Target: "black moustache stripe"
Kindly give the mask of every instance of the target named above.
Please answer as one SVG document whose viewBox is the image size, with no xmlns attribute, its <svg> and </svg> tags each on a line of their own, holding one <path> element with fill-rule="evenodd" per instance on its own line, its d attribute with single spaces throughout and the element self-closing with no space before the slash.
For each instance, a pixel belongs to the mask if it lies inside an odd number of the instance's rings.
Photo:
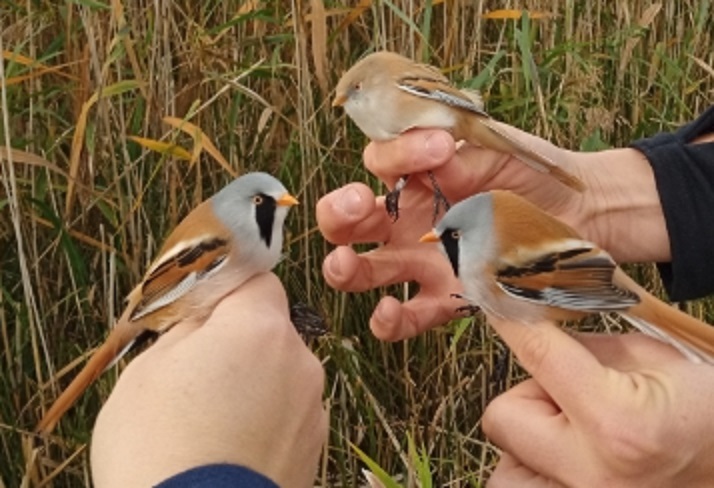
<svg viewBox="0 0 714 488">
<path fill-rule="evenodd" d="M 260 195 L 263 197 L 261 203 L 256 206 L 256 222 L 258 226 L 261 238 L 265 242 L 267 247 L 271 247 L 273 227 L 277 205 L 275 199 L 266 195 Z"/>
<path fill-rule="evenodd" d="M 442 233 L 440 238 L 445 251 L 450 262 L 455 276 L 459 277 L 459 254 L 458 239 L 454 237 L 454 229 L 447 229 Z"/>
</svg>

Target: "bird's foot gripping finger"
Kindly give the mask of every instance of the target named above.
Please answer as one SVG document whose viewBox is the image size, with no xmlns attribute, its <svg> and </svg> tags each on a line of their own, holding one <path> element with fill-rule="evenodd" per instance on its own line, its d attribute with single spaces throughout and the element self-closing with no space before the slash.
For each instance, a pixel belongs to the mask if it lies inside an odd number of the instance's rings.
<svg viewBox="0 0 714 488">
<path fill-rule="evenodd" d="M 433 223 L 435 223 L 440 211 L 442 204 L 445 211 L 449 210 L 451 206 L 442 191 L 432 171 L 428 171 L 427 173 L 432 184 L 434 201 Z"/>
<path fill-rule="evenodd" d="M 468 305 L 461 306 L 455 309 L 456 313 L 461 313 L 472 316 L 480 311 L 480 307 L 470 304 L 466 304 Z M 463 295 L 457 293 L 453 293 L 449 295 L 453 298 L 462 300 L 466 300 Z"/>
<path fill-rule="evenodd" d="M 458 307 L 454 310 L 458 313 L 463 314 L 469 316 L 474 316 L 481 310 L 480 307 L 472 305 L 467 305 Z"/>
<path fill-rule="evenodd" d="M 385 195 L 385 206 L 388 213 L 393 222 L 397 221 L 399 217 L 399 209 L 398 205 L 400 193 L 400 190 L 395 189 Z"/>
<path fill-rule="evenodd" d="M 397 182 L 393 190 L 386 194 L 385 199 L 385 207 L 387 211 L 393 222 L 397 221 L 399 217 L 399 199 L 402 191 L 406 185 L 408 177 L 408 174 L 400 178 Z"/>
</svg>

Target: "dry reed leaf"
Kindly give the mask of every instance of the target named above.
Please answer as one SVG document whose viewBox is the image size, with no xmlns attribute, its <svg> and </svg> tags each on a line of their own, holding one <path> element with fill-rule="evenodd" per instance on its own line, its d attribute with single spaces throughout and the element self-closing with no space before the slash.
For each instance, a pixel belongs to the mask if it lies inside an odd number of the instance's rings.
<svg viewBox="0 0 714 488">
<path fill-rule="evenodd" d="M 80 159 L 89 111 L 99 99 L 100 95 L 103 97 L 109 97 L 130 91 L 140 86 L 139 82 L 135 80 L 124 80 L 105 87 L 92 94 L 88 100 L 83 103 L 75 128 L 73 136 L 70 157 L 69 175 L 66 198 L 65 199 L 65 216 L 69 217 L 71 209 L 75 196 L 75 184 L 79 170 Z"/>
<path fill-rule="evenodd" d="M 67 176 L 67 173 L 57 166 L 44 158 L 36 154 L 5 146 L 0 146 L 0 159 L 10 160 L 11 158 L 13 162 L 28 164 L 43 167 Z"/>
<path fill-rule="evenodd" d="M 35 66 L 39 67 L 44 68 L 45 66 L 33 59 L 7 50 L 3 50 L 2 53 L 3 59 L 27 66 Z"/>
<path fill-rule="evenodd" d="M 617 76 L 618 83 L 620 83 L 624 78 L 628 66 L 632 59 L 632 54 L 635 48 L 641 39 L 641 35 L 635 35 L 627 39 L 622 54 Z M 649 27 L 656 17 L 662 7 L 662 3 L 655 3 L 646 8 L 637 22 L 638 26 L 643 29 Z"/>
<path fill-rule="evenodd" d="M 249 0 L 242 4 L 237 13 L 238 16 L 244 15 L 251 12 L 255 11 L 258 8 L 259 2 L 258 0 Z"/>
<path fill-rule="evenodd" d="M 324 15 L 325 19 L 336 16 L 342 15 L 346 13 L 351 11 L 351 9 L 343 7 L 336 7 L 338 8 L 327 9 L 324 11 Z M 313 11 L 304 14 L 302 18 L 304 22 L 309 23 L 313 22 L 315 18 Z M 283 25 L 288 28 L 293 28 L 294 24 L 294 18 L 290 16 Z"/>
<path fill-rule="evenodd" d="M 336 29 L 337 34 L 338 33 L 345 29 L 359 18 L 363 14 L 365 10 L 369 9 L 372 5 L 372 0 L 360 0 L 356 6 L 349 10 L 349 13 Z"/>
<path fill-rule="evenodd" d="M 65 232 L 77 240 L 97 249 L 110 253 L 121 254 L 116 248 L 77 230 L 69 228 L 64 228 Z M 52 229 L 56 228 L 55 224 L 43 218 L 33 215 L 32 217 L 33 221 L 45 227 Z"/>
<path fill-rule="evenodd" d="M 311 12 L 313 19 L 311 26 L 311 47 L 316 78 L 319 86 L 323 94 L 328 93 L 328 81 L 326 72 L 327 58 L 327 30 L 325 8 L 322 0 L 310 0 Z"/>
<path fill-rule="evenodd" d="M 714 67 L 703 60 L 699 58 L 689 54 L 685 54 L 711 76 L 714 77 Z"/>
<path fill-rule="evenodd" d="M 164 122 L 171 126 L 184 132 L 192 138 L 194 143 L 189 162 L 191 168 L 197 162 L 204 147 L 204 134 L 199 127 L 184 120 L 169 116 L 163 118 Z"/>
<path fill-rule="evenodd" d="M 199 159 L 200 155 L 204 148 L 203 141 L 202 133 L 197 133 L 199 134 L 195 134 L 194 140 L 194 144 L 193 148 L 191 152 L 191 158 L 189 162 L 189 168 L 192 168 Z"/>
<path fill-rule="evenodd" d="M 273 112 L 272 108 L 267 107 L 262 111 L 258 120 L 257 127 L 257 132 L 259 133 L 263 131 L 267 125 Z"/>
<path fill-rule="evenodd" d="M 139 63 L 134 47 L 134 43 L 129 34 L 130 30 L 127 25 L 126 19 L 124 15 L 124 9 L 121 0 L 111 0 L 111 4 L 112 14 L 117 20 L 119 35 L 120 36 L 132 68 L 135 79 L 140 83 L 140 89 L 144 98 L 148 98 L 148 94 L 145 87 L 141 66 Z"/>
<path fill-rule="evenodd" d="M 68 173 L 58 166 L 39 155 L 21 150 L 0 145 L 0 160 L 4 159 L 16 163 L 26 164 L 44 168 L 56 173 L 64 177 L 68 180 L 71 178 Z M 95 191 L 79 182 L 75 181 L 74 183 L 85 191 L 96 194 Z"/>
<path fill-rule="evenodd" d="M 165 116 L 162 120 L 169 125 L 186 133 L 193 138 L 196 145 L 205 150 L 216 160 L 223 169 L 233 177 L 238 177 L 237 171 L 231 167 L 229 163 L 212 141 L 198 126 L 180 118 L 169 116 Z"/>
<path fill-rule="evenodd" d="M 4 59 L 26 66 L 37 69 L 35 71 L 31 71 L 27 74 L 7 78 L 5 82 L 8 85 L 16 84 L 26 80 L 34 78 L 50 73 L 55 73 L 68 79 L 77 80 L 76 77 L 62 70 L 67 67 L 85 61 L 83 60 L 69 62 L 54 66 L 48 66 L 30 58 L 3 49 L 2 54 Z"/>
<path fill-rule="evenodd" d="M 540 19 L 549 18 L 553 16 L 552 14 L 545 12 L 532 11 L 517 9 L 497 9 L 499 10 L 494 10 L 481 15 L 481 18 L 495 20 L 517 20 L 521 18 L 524 13 L 531 19 L 535 20 Z"/>
<path fill-rule="evenodd" d="M 184 148 L 175 144 L 137 136 L 127 136 L 127 138 L 146 148 L 159 153 L 162 154 L 175 157 L 189 161 L 192 159 L 192 155 Z"/>
<path fill-rule="evenodd" d="M 88 445 L 86 443 L 81 445 L 66 459 L 56 466 L 54 470 L 47 476 L 42 479 L 40 483 L 33 485 L 37 488 L 42 488 L 48 485 L 52 480 L 63 472 L 78 456 L 84 452 Z"/>
<path fill-rule="evenodd" d="M 63 68 L 78 62 L 76 60 L 75 62 L 67 63 L 61 65 L 48 67 L 44 67 L 40 69 L 31 71 L 27 74 L 8 78 L 6 80 L 6 85 L 10 85 L 17 84 L 29 79 L 37 78 L 46 74 L 55 73 L 71 80 L 77 80 L 78 78 L 72 75 L 62 71 Z"/>
</svg>

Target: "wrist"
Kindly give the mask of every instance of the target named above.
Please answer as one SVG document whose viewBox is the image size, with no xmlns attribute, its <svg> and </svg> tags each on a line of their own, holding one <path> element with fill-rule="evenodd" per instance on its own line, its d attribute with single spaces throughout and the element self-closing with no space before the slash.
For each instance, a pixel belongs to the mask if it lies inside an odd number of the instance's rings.
<svg viewBox="0 0 714 488">
<path fill-rule="evenodd" d="M 669 262 L 671 258 L 669 238 L 653 171 L 647 159 L 640 151 L 630 148 L 619 148 L 591 153 L 575 153 L 574 157 L 581 168 L 588 188 L 583 195 L 579 215 L 574 217 L 575 227 L 610 253 L 617 262 Z"/>
</svg>

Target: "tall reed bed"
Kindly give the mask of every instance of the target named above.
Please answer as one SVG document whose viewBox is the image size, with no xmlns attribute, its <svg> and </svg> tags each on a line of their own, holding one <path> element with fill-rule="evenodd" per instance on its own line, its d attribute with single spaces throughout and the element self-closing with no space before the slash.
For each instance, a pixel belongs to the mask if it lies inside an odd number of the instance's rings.
<svg viewBox="0 0 714 488">
<path fill-rule="evenodd" d="M 568 148 L 590 150 L 626 144 L 635 138 L 674 128 L 697 115 L 714 100 L 713 10 L 711 1 L 631 2 L 526 2 L 367 0 L 356 2 L 295 1 L 79 0 L 64 2 L 8 1 L 0 4 L 2 54 L 0 240 L 0 480 L 7 486 L 89 486 L 88 447 L 94 418 L 119 373 L 106 374 L 63 421 L 57 435 L 42 443 L 32 438 L 31 427 L 89 350 L 100 342 L 122 307 L 122 300 L 153 257 L 167 232 L 194 206 L 238 173 L 260 169 L 278 175 L 304 204 L 289 219 L 288 257 L 278 269 L 292 299 L 309 302 L 327 316 L 331 333 L 311 344 L 328 369 L 326 396 L 331 415 L 331 435 L 316 483 L 327 486 L 356 486 L 363 482 L 355 445 L 405 485 L 475 486 L 482 485 L 497 456 L 478 428 L 486 402 L 522 376 L 502 345 L 479 320 L 456 322 L 404 343 L 382 344 L 371 337 L 366 323 L 380 294 L 404 295 L 403 287 L 349 296 L 329 289 L 321 277 L 320 262 L 330 248 L 316 231 L 313 208 L 320 196 L 349 181 L 364 181 L 380 190 L 379 183 L 363 169 L 360 156 L 366 140 L 341 112 L 330 109 L 331 92 L 340 74 L 368 51 L 388 48 L 440 66 L 459 85 L 481 90 L 492 115 Z M 645 267 L 640 276 L 650 289 L 659 290 L 657 276 Z M 704 301 L 691 305 L 692 313 L 710 318 L 711 303 Z M 526 11 L 498 11 L 505 6 Z"/>
</svg>

